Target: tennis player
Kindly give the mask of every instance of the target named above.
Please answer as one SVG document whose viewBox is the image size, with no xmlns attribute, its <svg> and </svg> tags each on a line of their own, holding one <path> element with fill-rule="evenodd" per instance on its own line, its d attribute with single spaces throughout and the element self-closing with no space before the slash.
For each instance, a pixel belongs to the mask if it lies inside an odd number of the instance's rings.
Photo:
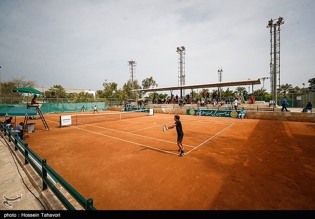
<svg viewBox="0 0 315 219">
<path fill-rule="evenodd" d="M 184 156 L 184 145 L 183 147 L 182 142 L 184 135 L 184 131 L 183 133 L 182 125 L 180 120 L 180 116 L 179 115 L 175 115 L 174 118 L 175 124 L 171 126 L 168 126 L 168 129 L 172 129 L 172 128 L 176 127 L 177 135 L 177 144 L 179 149 L 177 150 L 180 151 L 179 157 L 180 155 L 180 157 Z"/>
<path fill-rule="evenodd" d="M 93 115 L 95 112 L 99 113 L 96 105 L 94 106 Z"/>
</svg>

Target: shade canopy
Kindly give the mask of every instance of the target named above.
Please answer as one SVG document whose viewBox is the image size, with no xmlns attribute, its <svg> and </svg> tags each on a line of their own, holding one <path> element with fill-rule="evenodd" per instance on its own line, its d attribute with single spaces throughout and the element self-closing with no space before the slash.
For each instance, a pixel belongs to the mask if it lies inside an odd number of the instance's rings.
<svg viewBox="0 0 315 219">
<path fill-rule="evenodd" d="M 21 88 L 16 88 L 13 90 L 11 91 L 15 92 L 24 93 L 34 94 L 43 95 L 41 94 L 43 93 L 38 90 L 34 88 L 30 87 L 19 87 Z"/>
<path fill-rule="evenodd" d="M 36 111 L 25 108 L 19 107 L 12 107 L 8 108 L 0 109 L 0 116 L 33 116 L 37 115 L 37 113 Z"/>
</svg>

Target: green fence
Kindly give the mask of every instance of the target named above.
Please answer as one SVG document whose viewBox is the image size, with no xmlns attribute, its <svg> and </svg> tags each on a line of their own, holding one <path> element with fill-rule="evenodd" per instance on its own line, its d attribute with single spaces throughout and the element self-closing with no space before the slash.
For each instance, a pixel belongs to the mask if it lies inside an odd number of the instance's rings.
<svg viewBox="0 0 315 219">
<path fill-rule="evenodd" d="M 64 206 L 68 210 L 77 210 L 69 201 L 58 188 L 56 188 L 55 184 L 58 183 L 82 206 L 86 210 L 97 210 L 93 205 L 93 198 L 86 199 L 79 193 L 69 184 L 56 172 L 48 165 L 46 160 L 41 158 L 34 152 L 29 148 L 27 143 L 25 143 L 18 138 L 16 134 L 12 132 L 6 127 L 4 123 L 0 123 L 0 130 L 3 138 L 7 137 L 9 142 L 13 142 L 14 146 L 14 150 L 18 150 L 23 155 L 24 159 L 24 164 L 26 165 L 30 164 L 37 173 L 39 177 L 41 177 L 43 188 L 41 189 L 46 190 L 48 187 L 52 191 Z"/>
<path fill-rule="evenodd" d="M 96 102 L 76 103 L 63 103 L 59 102 L 61 103 L 43 103 L 40 108 L 41 112 L 44 114 L 56 113 L 71 112 L 76 112 L 81 111 L 82 107 L 84 106 L 85 111 L 93 111 L 95 104 L 100 112 L 100 110 L 106 110 L 107 108 L 105 102 Z M 21 104 L 17 104 L 11 105 L 7 104 L 3 105 L 4 104 L 0 105 L 0 109 L 8 107 L 13 107 L 11 106 L 26 108 L 28 104 L 23 103 Z M 36 109 L 31 109 L 34 110 Z"/>
</svg>

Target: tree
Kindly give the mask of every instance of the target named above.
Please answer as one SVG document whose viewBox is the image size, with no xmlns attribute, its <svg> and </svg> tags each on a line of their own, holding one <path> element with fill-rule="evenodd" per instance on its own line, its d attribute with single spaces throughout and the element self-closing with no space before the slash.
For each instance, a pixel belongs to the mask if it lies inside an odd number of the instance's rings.
<svg viewBox="0 0 315 219">
<path fill-rule="evenodd" d="M 128 99 L 128 95 L 127 94 L 124 90 L 120 89 L 119 88 L 116 92 L 116 95 L 115 95 L 117 99 L 119 102 L 119 104 L 121 104 Z"/>
<path fill-rule="evenodd" d="M 22 77 L 20 78 L 13 78 L 12 82 L 14 83 L 16 88 L 23 87 L 30 87 L 34 88 L 32 87 L 36 86 L 36 82 L 34 81 L 28 81 L 24 79 L 26 77 Z"/>
<path fill-rule="evenodd" d="M 52 87 L 46 91 L 45 92 L 45 97 L 48 98 L 66 98 L 67 94 L 66 95 L 66 90 L 60 85 L 53 85 L 53 87 Z"/>
<path fill-rule="evenodd" d="M 241 96 L 244 92 L 245 90 L 246 92 L 246 88 L 244 87 L 236 87 L 235 92 L 235 94 Z"/>
<path fill-rule="evenodd" d="M 25 87 L 33 87 L 37 84 L 33 81 L 30 81 L 24 80 L 24 77 L 20 77 L 22 78 L 14 78 L 11 80 L 7 82 L 1 83 L 1 92 L 2 96 L 8 96 L 6 95 L 15 96 L 20 96 L 20 94 L 18 93 L 12 93 L 12 90 L 16 89 L 14 88 Z"/>
<path fill-rule="evenodd" d="M 103 90 L 96 90 L 95 94 L 96 98 L 104 98 L 105 95 Z"/>
<path fill-rule="evenodd" d="M 315 78 L 312 78 L 308 80 L 309 86 L 308 88 L 310 92 L 315 92 Z"/>
<path fill-rule="evenodd" d="M 142 85 L 143 89 L 152 88 L 157 87 L 158 85 L 154 79 L 152 78 L 154 77 L 149 77 L 151 78 L 147 78 L 143 80 L 142 81 Z"/>
<path fill-rule="evenodd" d="M 224 97 L 224 101 L 226 98 L 230 98 L 230 101 L 232 97 L 233 98 L 235 94 L 235 91 L 229 90 L 229 88 L 228 88 L 224 91 L 222 88 L 222 95 L 221 93 L 222 96 L 222 100 Z"/>
<path fill-rule="evenodd" d="M 278 91 L 281 95 L 282 92 L 285 96 L 286 94 L 287 93 L 288 93 L 291 88 L 292 90 L 293 86 L 290 84 L 284 84 L 280 86 L 278 90 Z"/>
<path fill-rule="evenodd" d="M 266 93 L 267 95 L 266 89 L 262 88 L 257 90 L 256 89 L 253 93 L 253 97 L 254 96 L 256 100 L 265 100 Z"/>
<path fill-rule="evenodd" d="M 128 82 L 123 85 L 123 90 L 127 95 L 129 99 L 135 99 L 137 98 L 137 94 L 134 92 L 131 91 L 134 89 L 141 89 L 141 86 L 139 85 L 137 80 L 134 80 L 132 83 L 131 79 L 127 81 Z"/>
<path fill-rule="evenodd" d="M 104 89 L 103 93 L 100 94 L 100 98 L 115 98 L 117 91 L 118 84 L 114 82 L 109 82 L 105 81 L 103 84 Z"/>
</svg>

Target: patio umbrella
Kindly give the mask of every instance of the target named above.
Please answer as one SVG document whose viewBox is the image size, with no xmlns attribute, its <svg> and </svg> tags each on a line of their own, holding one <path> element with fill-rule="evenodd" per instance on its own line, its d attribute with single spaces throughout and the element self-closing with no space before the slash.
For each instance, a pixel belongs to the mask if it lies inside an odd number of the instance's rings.
<svg viewBox="0 0 315 219">
<path fill-rule="evenodd" d="M 8 107 L 10 108 L 6 108 L 0 109 L 0 116 L 7 116 L 5 117 L 10 116 L 33 116 L 37 115 L 37 113 L 36 111 L 25 108 L 19 107 Z"/>
<path fill-rule="evenodd" d="M 21 88 L 16 88 L 13 90 L 11 91 L 15 92 L 24 93 L 34 94 L 43 95 L 41 94 L 43 93 L 38 90 L 34 88 L 30 87 L 19 87 Z"/>
<path fill-rule="evenodd" d="M 25 108 L 17 107 L 12 107 L 8 108 L 0 109 L 0 116 L 5 116 L 5 121 L 6 119 L 6 117 L 15 117 L 15 124 L 16 122 L 16 117 L 19 116 L 24 116 L 24 122 L 26 125 L 29 116 L 33 116 L 37 115 L 37 113 L 36 111 Z"/>
</svg>

